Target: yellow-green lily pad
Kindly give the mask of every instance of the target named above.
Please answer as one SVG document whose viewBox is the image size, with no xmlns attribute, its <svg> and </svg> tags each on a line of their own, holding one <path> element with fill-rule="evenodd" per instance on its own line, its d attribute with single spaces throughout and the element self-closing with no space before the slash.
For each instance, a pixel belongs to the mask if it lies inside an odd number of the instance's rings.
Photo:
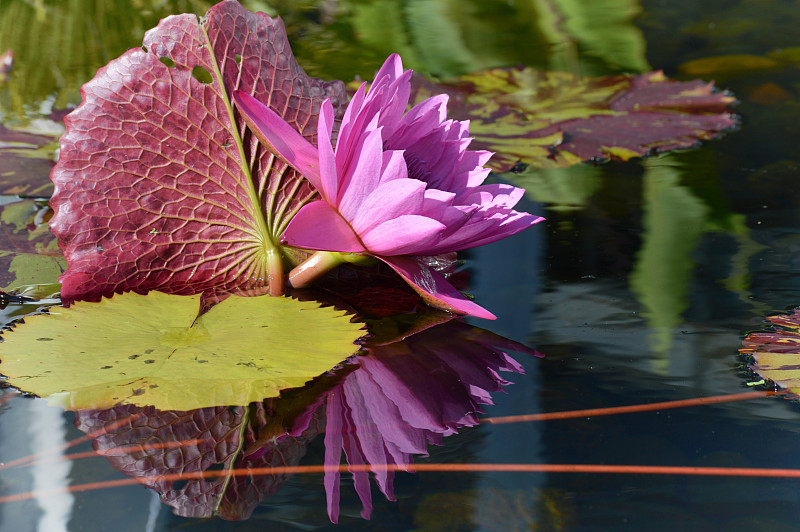
<svg viewBox="0 0 800 532">
<path fill-rule="evenodd" d="M 14 387 L 49 399 L 69 409 L 105 408 L 122 403 L 144 406 L 150 405 L 162 410 L 183 410 L 226 405 L 243 405 L 278 395 L 281 390 L 300 386 L 335 366 L 357 350 L 353 342 L 364 334 L 363 324 L 352 323 L 346 313 L 311 302 L 303 302 L 286 297 L 229 297 L 199 317 L 200 296 L 181 296 L 152 292 L 147 295 L 128 293 L 94 303 L 80 302 L 68 307 L 51 307 L 48 314 L 29 317 L 5 334 L 0 345 L 0 371 Z"/>
<path fill-rule="evenodd" d="M 776 315 L 767 317 L 769 321 L 778 326 L 770 331 L 759 331 L 750 333 L 743 341 L 743 346 L 739 352 L 752 357 L 750 368 L 755 374 L 787 391 L 787 395 L 796 399 L 800 397 L 800 308 L 795 308 L 791 314 Z"/>
</svg>

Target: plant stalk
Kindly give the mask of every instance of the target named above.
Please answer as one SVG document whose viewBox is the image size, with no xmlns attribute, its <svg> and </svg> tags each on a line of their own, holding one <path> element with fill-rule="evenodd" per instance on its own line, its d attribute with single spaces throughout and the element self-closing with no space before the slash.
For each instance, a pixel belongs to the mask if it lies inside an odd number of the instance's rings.
<svg viewBox="0 0 800 532">
<path fill-rule="evenodd" d="M 318 251 L 310 257 L 290 271 L 288 278 L 289 285 L 295 288 L 299 288 L 307 286 L 315 281 L 324 275 L 329 271 L 346 261 L 342 253 L 323 251 Z"/>
</svg>

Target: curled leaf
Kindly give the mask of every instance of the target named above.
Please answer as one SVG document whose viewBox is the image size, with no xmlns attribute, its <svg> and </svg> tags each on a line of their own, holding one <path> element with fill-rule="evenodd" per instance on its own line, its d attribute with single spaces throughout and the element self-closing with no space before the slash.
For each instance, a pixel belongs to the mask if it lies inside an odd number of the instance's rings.
<svg viewBox="0 0 800 532">
<path fill-rule="evenodd" d="M 316 194 L 307 182 L 252 138 L 234 111 L 230 98 L 233 89 L 243 90 L 267 104 L 312 143 L 315 139 L 316 119 L 321 101 L 330 96 L 338 117 L 347 98 L 341 82 L 328 83 L 306 76 L 292 55 L 281 20 L 249 12 L 233 0 L 226 0 L 211 8 L 201 23 L 194 15 L 170 16 L 146 34 L 142 48 L 132 49 L 99 70 L 97 76 L 82 88 L 83 103 L 65 119 L 67 131 L 61 140 L 61 157 L 51 176 L 56 188 L 52 203 L 55 213 L 51 225 L 70 267 L 61 279 L 64 300 L 96 300 L 119 292 L 156 290 L 177 294 L 196 294 L 213 289 L 229 291 L 265 287 L 281 266 L 277 243 L 289 217 Z"/>
</svg>

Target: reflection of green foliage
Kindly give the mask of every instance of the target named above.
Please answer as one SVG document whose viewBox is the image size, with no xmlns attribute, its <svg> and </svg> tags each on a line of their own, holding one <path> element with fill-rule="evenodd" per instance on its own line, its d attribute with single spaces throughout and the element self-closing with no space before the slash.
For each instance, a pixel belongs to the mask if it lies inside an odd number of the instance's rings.
<svg viewBox="0 0 800 532">
<path fill-rule="evenodd" d="M 368 78 L 389 53 L 399 52 L 409 67 L 440 76 L 453 76 L 484 68 L 522 64 L 554 69 L 572 69 L 583 74 L 646 70 L 641 35 L 629 21 L 638 10 L 638 0 L 603 0 L 597 5 L 592 2 L 525 0 L 510 4 L 504 0 L 343 0 L 335 1 L 241 0 L 246 8 L 283 16 L 295 51 L 302 65 L 313 75 L 348 80 L 357 75 Z M 79 86 L 93 77 L 96 70 L 126 50 L 140 45 L 143 34 L 163 17 L 186 12 L 201 15 L 215 2 L 211 0 L 41 0 L 31 1 L 15 0 L 0 2 L 0 51 L 11 48 L 15 54 L 14 70 L 8 82 L 0 88 L 0 107 L 17 117 L 37 111 L 46 99 L 58 109 L 79 102 Z M 574 64 L 579 53 L 591 63 Z"/>
<path fill-rule="evenodd" d="M 121 402 L 143 406 L 151 405 L 163 410 L 188 410 L 210 406 L 243 405 L 277 395 L 280 390 L 302 386 L 314 377 L 330 369 L 356 351 L 355 340 L 362 335 L 361 324 L 354 323 L 341 311 L 285 297 L 230 297 L 198 317 L 201 296 L 179 296 L 152 292 L 145 296 L 129 293 L 95 303 L 79 302 L 68 308 L 51 307 L 48 315 L 33 316 L 4 335 L 0 369 L 13 385 L 42 396 L 48 396 L 70 408 L 106 408 Z"/>
<path fill-rule="evenodd" d="M 0 50 L 14 49 L 14 68 L 10 77 L 0 91 L 0 107 L 18 116 L 26 110 L 35 110 L 47 97 L 54 97 L 53 105 L 57 108 L 79 103 L 79 87 L 94 76 L 96 70 L 129 48 L 140 46 L 144 32 L 154 26 L 165 16 L 186 12 L 202 14 L 215 2 L 208 0 L 37 0 L 33 2 L 13 0 L 0 2 Z"/>
<path fill-rule="evenodd" d="M 554 210 L 570 210 L 587 206 L 589 199 L 602 185 L 601 167 L 585 164 L 566 168 L 544 169 L 536 169 L 530 168 L 519 174 L 508 174 L 507 179 L 526 190 L 526 195 L 533 200 L 546 203 Z"/>
<path fill-rule="evenodd" d="M 668 164 L 668 158 L 647 162 L 647 168 L 644 178 L 644 239 L 631 280 L 632 288 L 645 308 L 653 332 L 654 348 L 658 354 L 664 355 L 670 347 L 673 328 L 677 326 L 688 305 L 689 283 L 694 266 L 691 254 L 705 229 L 708 210 L 706 205 L 680 184 L 681 172 Z"/>
<path fill-rule="evenodd" d="M 648 69 L 644 56 L 644 42 L 639 30 L 630 22 L 639 9 L 639 0 L 603 0 L 596 2 L 578 2 L 574 0 L 519 0 L 511 4 L 505 0 L 341 0 L 335 3 L 274 0 L 270 3 L 287 23 L 294 50 L 300 61 L 309 72 L 320 77 L 349 79 L 356 75 L 368 79 L 389 53 L 398 52 L 403 56 L 406 65 L 423 73 L 447 77 L 485 68 L 523 64 L 545 69 L 568 70 L 585 75 L 597 75 L 623 71 L 644 71 Z"/>
<path fill-rule="evenodd" d="M 631 286 L 645 309 L 652 333 L 653 349 L 662 358 L 658 370 L 665 370 L 666 354 L 671 346 L 673 330 L 680 323 L 689 303 L 690 286 L 694 265 L 692 254 L 700 238 L 707 232 L 719 232 L 732 236 L 738 245 L 737 251 L 728 261 L 728 277 L 721 280 L 721 284 L 744 301 L 754 304 L 749 296 L 749 259 L 764 247 L 751 239 L 743 216 L 732 212 L 711 168 L 704 171 L 697 171 L 714 163 L 706 159 L 708 152 L 701 151 L 681 154 L 679 158 L 671 156 L 645 162 L 647 168 L 644 179 L 644 226 L 643 241 L 631 279 Z M 691 176 L 683 177 L 691 168 Z"/>
<path fill-rule="evenodd" d="M 574 508 L 562 492 L 554 490 L 508 490 L 491 488 L 478 491 L 470 490 L 458 492 L 437 493 L 423 499 L 414 514 L 414 520 L 419 529 L 430 532 L 447 531 L 467 531 L 477 529 L 502 530 L 512 532 L 516 531 L 545 530 L 556 532 L 569 529 L 574 519 Z M 479 512 L 474 511 L 479 503 L 483 509 Z"/>
<path fill-rule="evenodd" d="M 645 56 L 645 45 L 643 37 L 631 21 L 640 11 L 639 0 L 531 0 L 540 14 L 540 28 L 551 50 L 547 68 L 554 70 L 564 70 L 589 75 L 605 74 L 610 71 L 643 72 L 649 69 Z M 582 63 L 576 65 L 579 56 Z"/>
</svg>

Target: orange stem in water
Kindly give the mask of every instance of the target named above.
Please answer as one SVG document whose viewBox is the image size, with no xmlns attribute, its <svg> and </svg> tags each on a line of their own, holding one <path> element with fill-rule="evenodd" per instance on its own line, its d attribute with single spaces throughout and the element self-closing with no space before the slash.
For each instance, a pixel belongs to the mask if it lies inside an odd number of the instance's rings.
<svg viewBox="0 0 800 532">
<path fill-rule="evenodd" d="M 762 391 L 753 391 L 741 393 L 721 395 L 690 399 L 626 406 L 557 412 L 488 418 L 481 419 L 482 423 L 497 424 L 536 421 L 540 421 L 600 416 L 670 409 L 738 401 L 747 400 L 782 394 L 784 392 Z"/>
<path fill-rule="evenodd" d="M 117 421 L 97 431 L 85 435 L 60 446 L 55 447 L 45 452 L 31 455 L 0 464 L 0 470 L 27 465 L 43 457 L 45 457 L 51 452 L 68 449 L 84 442 L 89 441 L 99 436 L 126 424 L 130 423 L 134 420 L 142 415 L 142 413 L 137 413 Z"/>
<path fill-rule="evenodd" d="M 500 424 L 520 422 L 543 421 L 619 414 L 660 410 L 747 400 L 784 394 L 783 391 L 753 391 L 747 392 L 690 399 L 617 407 L 602 408 L 524 415 L 487 418 L 482 419 L 481 423 Z M 87 441 L 125 424 L 129 423 L 142 414 L 135 414 L 110 425 L 105 428 L 77 439 L 57 449 L 66 449 Z M 120 448 L 119 451 L 131 449 L 138 451 L 171 447 L 178 447 L 195 444 L 203 440 L 188 440 L 184 441 L 144 445 L 133 448 Z M 43 453 L 14 460 L 0 465 L 0 470 L 15 467 L 22 467 L 27 466 L 47 454 Z M 60 456 L 56 460 L 74 459 L 97 456 L 96 452 L 89 452 Z"/>
<path fill-rule="evenodd" d="M 546 464 L 468 464 L 449 463 L 445 464 L 386 464 L 326 466 L 322 465 L 242 469 L 161 475 L 136 479 L 130 478 L 81 484 L 62 488 L 45 489 L 10 495 L 0 497 L 0 503 L 5 503 L 38 498 L 48 495 L 67 492 L 78 492 L 137 484 L 141 482 L 149 483 L 211 478 L 228 476 L 233 477 L 311 473 L 338 472 L 342 473 L 364 471 L 421 472 L 425 471 L 446 472 L 517 472 L 542 473 L 644 474 L 707 476 L 727 476 L 781 478 L 800 478 L 800 469 L 740 468 L 710 467 L 691 467 L 628 465 Z"/>
</svg>

